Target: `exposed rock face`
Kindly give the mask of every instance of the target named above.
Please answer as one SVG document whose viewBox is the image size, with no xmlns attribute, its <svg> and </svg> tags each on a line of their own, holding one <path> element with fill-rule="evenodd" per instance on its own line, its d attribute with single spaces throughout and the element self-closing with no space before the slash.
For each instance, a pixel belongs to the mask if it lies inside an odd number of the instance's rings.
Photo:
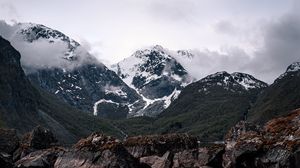
<svg viewBox="0 0 300 168">
<path fill-rule="evenodd" d="M 35 128 L 34 129 L 26 138 L 27 138 L 25 143 L 26 143 L 31 147 L 37 149 L 44 149 L 49 148 L 54 144 L 57 142 L 57 141 L 52 132 L 48 129 L 44 128 L 40 126 L 39 126 Z"/>
<path fill-rule="evenodd" d="M 20 142 L 20 147 L 14 152 L 14 156 L 13 160 L 15 161 L 19 159 L 24 157 L 30 153 L 40 150 L 49 148 L 57 145 L 57 141 L 52 132 L 48 129 L 39 126 L 35 128 L 29 133 L 26 133 L 23 137 Z"/>
<path fill-rule="evenodd" d="M 26 134 L 20 143 L 13 130 L 0 130 L 0 161 L 1 167 L 8 168 L 16 167 L 25 168 L 39 167 L 40 168 L 71 168 L 75 167 L 88 168 L 101 168 L 105 167 L 110 168 L 120 167 L 129 168 L 186 168 L 184 167 L 210 168 L 298 168 L 300 156 L 300 108 L 284 117 L 274 119 L 270 121 L 262 127 L 243 121 L 240 122 L 228 132 L 225 139 L 226 145 L 212 145 L 205 147 L 198 148 L 197 138 L 184 134 L 155 135 L 147 136 L 130 137 L 126 141 L 122 142 L 115 138 L 98 133 L 94 133 L 88 137 L 80 140 L 73 147 L 69 148 L 55 147 L 57 144 L 53 134 L 47 129 L 40 127 L 35 128 L 32 132 Z M 15 141 L 11 143 L 1 143 L 6 141 L 10 142 L 10 138 Z M 19 149 L 15 151 L 15 147 L 19 145 Z"/>
<path fill-rule="evenodd" d="M 243 167 L 247 168 L 254 167 L 300 167 L 298 159 L 299 158 L 300 136 L 300 110 L 295 110 L 287 116 L 271 120 L 267 123 L 266 123 L 264 127 L 260 129 L 256 126 L 243 122 L 239 123 L 236 127 L 232 128 L 231 131 L 227 134 L 226 145 L 225 153 L 223 157 L 223 166 L 226 168 Z"/>
<path fill-rule="evenodd" d="M 183 150 L 198 148 L 197 138 L 186 134 L 167 134 L 165 135 L 153 135 L 143 136 L 131 137 L 127 139 L 124 143 L 124 145 L 129 152 L 135 157 L 142 157 L 146 156 L 155 155 L 161 156 L 165 154 L 168 151 L 175 152 Z"/>
<path fill-rule="evenodd" d="M 30 153 L 16 162 L 15 165 L 15 167 L 22 168 L 30 168 L 34 167 L 45 168 L 50 168 L 54 167 L 55 162 L 58 156 L 62 155 L 62 154 L 65 150 L 62 148 L 50 148 L 48 149 L 35 151 L 35 152 Z"/>
<path fill-rule="evenodd" d="M 215 146 L 207 147 L 203 148 L 188 150 L 186 150 L 175 153 L 173 160 L 173 168 L 190 167 L 197 167 L 210 166 L 216 168 L 222 167 L 221 166 L 222 160 L 222 156 L 224 152 L 224 146 L 222 145 L 217 145 Z"/>
<path fill-rule="evenodd" d="M 140 164 L 138 160 L 128 153 L 127 151 L 118 140 L 111 137 L 108 137 L 97 133 L 95 133 L 85 139 L 80 140 L 77 144 L 75 144 L 74 148 L 67 152 L 66 152 L 56 160 L 55 166 L 56 168 L 79 167 L 85 168 L 91 167 L 95 168 L 112 167 L 136 168 L 139 167 L 146 167 L 146 165 Z"/>
<path fill-rule="evenodd" d="M 151 168 L 170 168 L 172 166 L 172 162 L 173 154 L 168 151 L 169 152 L 167 152 L 161 157 L 155 155 L 151 156 L 148 156 L 140 158 L 140 162 L 144 163 L 148 165 L 151 165 Z"/>
</svg>

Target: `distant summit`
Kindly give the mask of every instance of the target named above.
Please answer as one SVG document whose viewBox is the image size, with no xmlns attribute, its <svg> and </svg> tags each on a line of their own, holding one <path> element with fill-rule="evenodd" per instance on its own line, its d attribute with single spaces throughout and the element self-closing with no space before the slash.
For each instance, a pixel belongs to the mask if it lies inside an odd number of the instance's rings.
<svg viewBox="0 0 300 168">
<path fill-rule="evenodd" d="M 139 93 L 143 98 L 143 100 L 147 102 L 145 107 L 139 113 L 131 115 L 146 115 L 151 116 L 156 115 L 169 106 L 172 100 L 174 100 L 180 92 L 184 86 L 192 82 L 192 78 L 193 79 L 183 67 L 172 55 L 168 50 L 159 45 L 155 45 L 155 46 L 141 50 L 136 51 L 134 54 L 120 62 L 112 66 L 112 68 L 125 82 Z"/>
</svg>

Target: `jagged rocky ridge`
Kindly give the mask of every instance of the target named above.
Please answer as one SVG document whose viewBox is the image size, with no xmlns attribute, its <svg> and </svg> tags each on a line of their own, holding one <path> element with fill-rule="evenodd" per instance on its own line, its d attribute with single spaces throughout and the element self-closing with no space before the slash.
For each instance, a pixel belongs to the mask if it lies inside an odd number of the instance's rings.
<svg viewBox="0 0 300 168">
<path fill-rule="evenodd" d="M 112 68 L 124 81 L 126 83 L 138 92 L 143 98 L 146 103 L 142 110 L 137 113 L 133 113 L 130 115 L 137 116 L 155 116 L 168 107 L 173 100 L 176 99 L 181 90 L 188 84 L 192 82 L 192 78 L 184 68 L 172 55 L 168 50 L 158 45 L 145 49 L 136 51 L 133 55 L 112 66 Z"/>
<path fill-rule="evenodd" d="M 80 140 L 72 147 L 60 147 L 52 133 L 47 129 L 40 127 L 35 128 L 33 131 L 20 138 L 11 130 L 0 129 L 0 164 L 6 168 L 17 167 L 27 168 L 32 167 L 46 168 L 51 167 L 57 168 L 64 167 L 93 167 L 97 168 L 108 167 L 127 167 L 135 168 L 144 167 L 161 168 L 206 167 L 219 168 L 223 167 L 228 168 L 272 168 L 276 167 L 289 168 L 296 168 L 300 166 L 300 110 L 298 109 L 285 116 L 273 119 L 268 122 L 263 127 L 243 121 L 240 122 L 229 130 L 225 139 L 225 145 L 209 145 L 205 147 L 201 146 L 196 137 L 184 134 L 151 135 L 147 136 L 129 137 L 126 141 L 121 141 L 112 137 L 98 133 L 94 133 L 87 137 Z"/>
<path fill-rule="evenodd" d="M 145 103 L 136 91 L 127 86 L 114 72 L 110 70 L 104 65 L 98 61 L 91 55 L 77 42 L 60 32 L 39 24 L 27 23 L 20 23 L 11 28 L 15 31 L 9 36 L 9 40 L 16 43 L 16 47 L 20 50 L 21 54 L 29 49 L 24 47 L 19 43 L 26 45 L 42 45 L 44 54 L 53 52 L 53 46 L 58 46 L 56 50 L 59 50 L 61 45 L 66 47 L 58 55 L 53 55 L 53 57 L 57 57 L 57 64 L 54 65 L 47 62 L 39 63 L 38 65 L 29 63 L 28 62 L 27 58 L 21 59 L 23 67 L 30 81 L 34 84 L 55 95 L 65 102 L 81 110 L 101 117 L 115 119 L 127 117 L 128 113 L 134 113 L 142 108 Z M 34 58 L 38 60 L 43 58 Z M 36 50 L 31 53 L 35 54 Z"/>
</svg>

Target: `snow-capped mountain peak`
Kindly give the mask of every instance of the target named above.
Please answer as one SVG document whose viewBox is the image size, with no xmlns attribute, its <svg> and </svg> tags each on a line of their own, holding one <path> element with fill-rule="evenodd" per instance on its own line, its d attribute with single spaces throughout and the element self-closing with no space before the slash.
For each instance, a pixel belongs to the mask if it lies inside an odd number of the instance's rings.
<svg viewBox="0 0 300 168">
<path fill-rule="evenodd" d="M 40 24 L 28 23 L 21 23 L 17 24 L 21 27 L 17 30 L 16 35 L 20 35 L 26 41 L 30 42 L 30 43 L 34 42 L 38 40 L 45 40 L 51 44 L 58 43 L 63 43 L 66 45 L 66 49 L 64 53 L 63 54 L 62 58 L 69 60 L 77 60 L 80 54 L 76 53 L 76 50 L 80 48 L 82 53 L 83 50 L 87 55 L 89 55 L 87 51 L 81 47 L 79 43 L 72 39 L 67 36 L 61 32 L 57 30 L 55 30 Z"/>
<path fill-rule="evenodd" d="M 208 87 L 213 86 L 217 86 L 215 85 L 221 86 L 228 90 L 231 87 L 241 88 L 245 90 L 255 89 L 259 89 L 264 88 L 268 86 L 267 84 L 259 80 L 248 74 L 243 73 L 235 72 L 231 74 L 225 71 L 221 71 L 207 76 L 199 81 L 199 82 L 206 83 L 206 84 Z"/>
<path fill-rule="evenodd" d="M 77 67 L 91 62 L 101 64 L 101 63 L 96 60 L 96 58 L 89 54 L 88 51 L 77 42 L 66 35 L 59 31 L 45 26 L 40 24 L 30 23 L 18 23 L 10 25 L 2 21 L 1 23 L 5 28 L 2 30 L 0 30 L 0 35 L 4 37 L 10 41 L 16 49 L 22 53 L 21 63 L 26 73 L 30 73 L 33 71 L 40 69 L 45 69 L 54 68 L 65 69 L 66 71 L 71 70 L 75 67 Z"/>
<path fill-rule="evenodd" d="M 276 83 L 276 81 L 281 79 L 288 75 L 288 74 L 300 71 L 300 62 L 295 62 L 293 63 L 287 67 L 286 72 L 279 76 L 275 81 Z"/>
<path fill-rule="evenodd" d="M 259 80 L 255 78 L 251 75 L 245 73 L 235 72 L 231 74 L 236 82 L 237 82 L 241 85 L 247 90 L 252 89 L 257 89 L 264 88 L 268 86 L 266 83 Z"/>
<path fill-rule="evenodd" d="M 300 69 L 300 62 L 295 62 L 290 65 L 288 67 L 286 71 L 287 72 L 292 72 L 299 71 Z"/>
<path fill-rule="evenodd" d="M 160 45 L 156 45 L 145 49 L 142 49 L 137 51 L 129 57 L 118 63 L 112 66 L 112 68 L 126 83 L 137 91 L 143 97 L 145 102 L 151 102 L 145 104 L 149 106 L 149 107 L 155 103 L 160 102 L 164 103 L 159 103 L 161 107 L 160 110 L 156 110 L 159 112 L 168 106 L 170 99 L 174 93 L 178 94 L 183 87 L 192 82 L 192 78 L 179 62 L 174 58 L 169 50 L 164 48 Z M 143 108 L 147 110 L 147 107 Z"/>
</svg>

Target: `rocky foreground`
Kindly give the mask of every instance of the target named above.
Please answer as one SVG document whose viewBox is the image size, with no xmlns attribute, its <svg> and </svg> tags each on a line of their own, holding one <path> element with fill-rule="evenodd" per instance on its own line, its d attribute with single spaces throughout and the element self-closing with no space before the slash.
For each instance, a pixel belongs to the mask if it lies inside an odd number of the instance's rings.
<svg viewBox="0 0 300 168">
<path fill-rule="evenodd" d="M 14 167 L 25 168 L 39 167 L 40 168 L 68 168 L 79 167 L 84 168 L 121 167 L 127 168 L 131 167 L 144 168 L 150 167 L 155 168 L 207 167 L 244 168 L 251 168 L 255 167 L 264 168 L 300 168 L 300 110 L 296 110 L 284 117 L 278 118 L 271 120 L 262 127 L 249 123 L 243 121 L 239 123 L 229 131 L 225 138 L 225 145 L 212 145 L 205 147 L 200 147 L 197 138 L 186 134 L 174 134 L 131 137 L 124 141 L 98 133 L 94 133 L 86 138 L 82 139 L 71 147 L 61 147 L 50 130 L 41 127 L 37 127 L 31 132 L 24 135 L 20 139 L 17 135 L 15 130 L 7 129 L 0 129 L 0 162 L 1 168 L 10 168 Z"/>
</svg>

